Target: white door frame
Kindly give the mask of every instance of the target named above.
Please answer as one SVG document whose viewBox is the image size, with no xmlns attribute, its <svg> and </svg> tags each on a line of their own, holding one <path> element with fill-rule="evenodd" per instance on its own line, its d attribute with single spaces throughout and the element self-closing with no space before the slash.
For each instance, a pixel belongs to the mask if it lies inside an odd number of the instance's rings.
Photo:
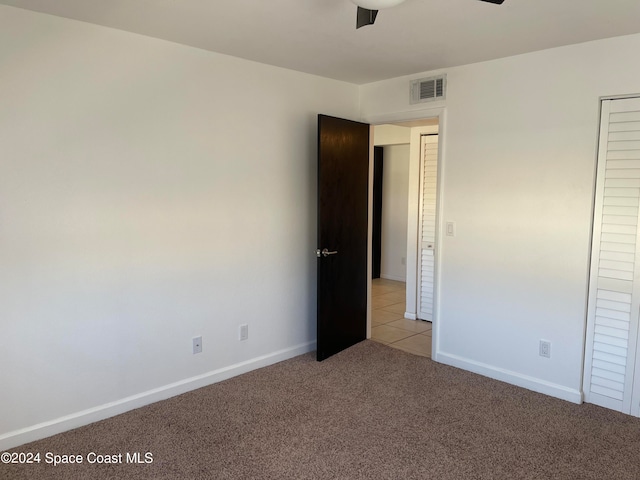
<svg viewBox="0 0 640 480">
<path fill-rule="evenodd" d="M 420 187 L 419 183 L 420 173 L 420 131 L 425 128 L 414 128 L 411 133 L 409 177 L 410 181 L 408 194 L 409 200 L 407 243 L 407 278 L 405 318 L 417 319 L 417 289 L 418 275 L 419 219 Z M 439 146 L 438 151 L 438 176 L 436 244 L 442 247 L 443 221 L 442 208 L 444 168 L 446 137 L 445 127 L 446 111 L 445 107 L 434 108 L 366 117 L 362 121 L 371 124 L 372 132 L 375 125 L 399 123 L 424 120 L 438 119 Z M 367 338 L 371 338 L 371 256 L 372 246 L 373 194 L 373 133 L 371 137 L 369 184 L 368 288 L 367 329 Z M 440 288 L 440 269 L 442 248 L 437 248 L 435 256 L 433 331 L 432 336 L 432 359 L 438 362 L 440 312 L 439 308 Z"/>
</svg>

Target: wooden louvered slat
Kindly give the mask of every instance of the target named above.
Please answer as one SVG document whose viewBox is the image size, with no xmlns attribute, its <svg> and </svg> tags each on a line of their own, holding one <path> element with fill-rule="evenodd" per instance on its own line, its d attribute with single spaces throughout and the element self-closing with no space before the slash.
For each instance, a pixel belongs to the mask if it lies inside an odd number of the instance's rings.
<svg viewBox="0 0 640 480">
<path fill-rule="evenodd" d="M 594 342 L 596 343 L 618 347 L 625 349 L 627 348 L 627 344 L 626 340 L 618 338 L 600 334 L 594 334 Z M 608 353 L 614 353 L 613 351 Z"/>
<path fill-rule="evenodd" d="M 619 329 L 628 329 L 628 321 L 616 319 L 612 319 L 607 317 L 596 316 L 596 323 L 601 326 L 609 327 Z"/>
<path fill-rule="evenodd" d="M 596 359 L 616 365 L 621 366 L 626 368 L 627 358 L 606 353 L 600 351 L 594 350 L 593 356 L 595 360 Z"/>
<path fill-rule="evenodd" d="M 612 215 L 603 215 L 603 224 L 607 224 L 628 225 L 636 226 L 637 228 L 638 221 L 637 217 L 628 216 Z"/>
<path fill-rule="evenodd" d="M 622 375 L 625 375 L 626 371 L 626 367 L 599 359 L 595 359 L 593 362 L 593 368 L 597 368 Z"/>
<path fill-rule="evenodd" d="M 608 215 L 632 216 L 637 219 L 638 213 L 638 207 L 607 205 L 603 205 L 603 214 Z"/>
<path fill-rule="evenodd" d="M 600 268 L 605 269 L 618 270 L 626 272 L 634 272 L 634 263 L 632 262 L 618 261 L 601 259 L 600 264 Z M 610 252 L 615 254 L 616 252 Z"/>
<path fill-rule="evenodd" d="M 638 124 L 636 129 L 629 131 L 614 132 L 610 132 L 608 138 L 609 142 L 628 141 L 640 141 L 640 124 Z"/>
<path fill-rule="evenodd" d="M 606 233 L 613 233 L 631 235 L 635 236 L 636 230 L 637 230 L 636 226 L 632 225 L 622 225 L 611 223 L 604 223 L 603 221 L 602 227 L 602 231 Z"/>
<path fill-rule="evenodd" d="M 621 188 L 617 187 L 609 188 L 605 187 L 604 194 L 605 198 L 608 197 L 628 197 L 637 198 L 640 193 L 640 189 L 634 188 Z"/>
<path fill-rule="evenodd" d="M 609 196 L 605 196 L 603 201 L 603 205 L 608 206 L 638 207 L 638 202 L 637 198 L 631 197 L 623 197 Z"/>
<path fill-rule="evenodd" d="M 603 299 L 598 298 L 596 302 L 596 309 L 606 309 L 614 311 L 619 311 L 623 312 L 630 313 L 630 309 L 631 307 L 629 303 L 625 302 L 621 302 Z"/>
<path fill-rule="evenodd" d="M 609 132 L 623 132 L 640 131 L 640 122 L 628 121 L 630 122 L 623 122 L 611 123 L 609 127 Z"/>
<path fill-rule="evenodd" d="M 613 372 L 607 369 L 601 369 L 594 366 L 592 371 L 593 375 L 598 377 L 603 378 L 614 381 L 620 383 L 624 383 L 624 374 Z"/>
<path fill-rule="evenodd" d="M 606 242 L 624 244 L 635 245 L 635 235 L 615 234 L 603 232 L 601 238 L 602 242 Z"/>
<path fill-rule="evenodd" d="M 629 122 L 636 122 L 640 121 L 640 111 L 629 111 L 627 112 L 614 112 L 610 114 L 609 121 L 610 123 Z"/>
<path fill-rule="evenodd" d="M 618 187 L 625 188 L 640 188 L 640 178 L 607 178 L 605 181 L 605 188 L 614 188 Z"/>
<path fill-rule="evenodd" d="M 629 294 L 633 292 L 633 281 L 623 281 L 611 279 L 603 278 L 597 278 L 598 286 L 600 289 L 618 292 L 625 293 L 629 293 Z M 593 309 L 595 312 L 595 302 L 593 302 Z"/>
<path fill-rule="evenodd" d="M 632 253 L 617 252 L 609 251 L 601 251 L 600 260 L 612 260 L 622 262 L 630 262 L 632 265 L 635 261 L 635 255 Z"/>
<path fill-rule="evenodd" d="M 607 155 L 608 159 L 606 160 L 611 163 L 611 168 L 618 169 L 636 169 L 640 168 L 640 151 L 621 151 L 619 152 L 608 152 Z"/>
<path fill-rule="evenodd" d="M 627 323 L 631 321 L 631 314 L 627 312 L 622 312 L 618 310 L 608 310 L 604 308 L 596 308 L 596 318 L 612 320 L 617 320 L 621 322 L 627 322 Z M 598 324 L 597 326 L 609 327 L 618 328 L 611 325 Z M 621 330 L 628 330 L 628 327 L 620 327 Z"/>
<path fill-rule="evenodd" d="M 609 376 L 599 376 L 594 373 L 593 378 L 593 383 L 595 384 L 614 391 L 622 393 L 624 389 L 624 382 L 613 380 L 607 377 Z"/>
<path fill-rule="evenodd" d="M 635 245 L 631 244 L 617 243 L 606 242 L 602 242 L 602 251 L 607 251 L 623 253 L 631 253 L 635 252 Z"/>
<path fill-rule="evenodd" d="M 605 177 L 608 179 L 635 179 L 640 178 L 640 169 L 634 169 L 630 168 L 620 169 L 608 168 L 605 173 Z"/>
<path fill-rule="evenodd" d="M 603 269 L 601 268 L 598 272 L 599 276 L 619 280 L 626 280 L 630 281 L 633 280 L 633 272 L 624 272 L 616 270 Z"/>
<path fill-rule="evenodd" d="M 611 141 L 611 138 L 608 144 L 608 152 L 614 151 L 633 150 L 640 150 L 640 141 L 632 141 L 628 140 L 620 141 Z"/>
<path fill-rule="evenodd" d="M 629 339 L 629 331 L 624 329 L 614 328 L 601 325 L 596 325 L 594 330 L 595 334 L 600 334 L 610 336 L 616 338 Z"/>
<path fill-rule="evenodd" d="M 601 299 L 608 300 L 625 303 L 631 303 L 632 299 L 631 295 L 629 293 L 625 293 L 614 290 L 599 289 L 597 292 L 597 299 Z"/>
<path fill-rule="evenodd" d="M 622 400 L 624 393 L 624 383 L 612 381 L 605 378 L 596 376 L 594 375 L 592 378 L 592 386 L 594 390 L 598 390 L 603 395 L 609 396 L 618 400 Z"/>
<path fill-rule="evenodd" d="M 626 358 L 627 354 L 627 348 L 614 345 L 611 344 L 611 342 L 605 342 L 603 343 L 595 341 L 594 344 L 594 349 L 606 353 Z"/>
<path fill-rule="evenodd" d="M 591 384 L 591 392 L 620 401 L 622 401 L 624 396 L 622 392 L 617 391 L 602 387 L 596 384 Z"/>
</svg>

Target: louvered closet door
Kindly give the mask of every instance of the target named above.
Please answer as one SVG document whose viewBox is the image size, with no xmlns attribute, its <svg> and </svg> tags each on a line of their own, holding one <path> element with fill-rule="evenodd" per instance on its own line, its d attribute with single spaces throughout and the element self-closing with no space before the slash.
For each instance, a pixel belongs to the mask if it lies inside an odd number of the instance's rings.
<svg viewBox="0 0 640 480">
<path fill-rule="evenodd" d="M 434 296 L 436 221 L 437 174 L 438 164 L 438 135 L 426 135 L 421 137 L 421 163 L 422 167 L 421 178 L 420 229 L 420 255 L 418 309 L 418 319 L 433 321 Z"/>
<path fill-rule="evenodd" d="M 633 396 L 640 300 L 640 265 L 638 225 L 640 198 L 640 99 L 603 100 L 599 147 L 590 280 L 584 388 L 586 401 L 627 413 L 638 414 L 638 399 Z"/>
</svg>

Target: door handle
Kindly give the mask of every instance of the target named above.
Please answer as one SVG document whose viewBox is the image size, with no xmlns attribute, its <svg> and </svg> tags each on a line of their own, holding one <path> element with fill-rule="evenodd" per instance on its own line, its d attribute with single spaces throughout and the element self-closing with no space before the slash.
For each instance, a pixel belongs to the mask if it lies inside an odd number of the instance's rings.
<svg viewBox="0 0 640 480">
<path fill-rule="evenodd" d="M 326 249 L 325 247 L 322 251 L 319 249 L 316 250 L 316 254 L 318 258 L 322 255 L 325 258 L 330 255 L 334 255 L 338 253 L 337 251 L 328 251 L 327 247 Z"/>
</svg>

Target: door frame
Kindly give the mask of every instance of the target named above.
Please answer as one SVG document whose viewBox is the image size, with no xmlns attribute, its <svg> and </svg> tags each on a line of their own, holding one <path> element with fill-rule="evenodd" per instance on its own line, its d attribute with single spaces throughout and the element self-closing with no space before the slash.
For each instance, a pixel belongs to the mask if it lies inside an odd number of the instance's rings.
<svg viewBox="0 0 640 480">
<path fill-rule="evenodd" d="M 438 119 L 438 133 L 439 137 L 437 182 L 438 186 L 436 209 L 437 214 L 436 237 L 437 248 L 435 258 L 434 293 L 434 305 L 432 335 L 432 360 L 438 361 L 439 351 L 440 299 L 441 270 L 443 227 L 443 185 L 445 165 L 446 124 L 446 108 L 441 106 L 432 108 L 364 117 L 362 121 L 369 124 L 371 129 L 370 140 L 369 197 L 368 257 L 367 270 L 367 338 L 371 339 L 371 291 L 372 260 L 373 182 L 373 165 L 374 139 L 373 130 L 376 125 L 415 122 Z M 409 184 L 409 204 L 407 242 L 407 280 L 405 318 L 416 320 L 417 316 L 418 248 L 418 221 L 420 197 L 420 187 L 419 182 L 421 165 L 420 148 L 420 133 L 416 128 L 411 137 L 409 178 L 413 180 Z M 412 285 L 408 285 L 411 279 Z"/>
</svg>

